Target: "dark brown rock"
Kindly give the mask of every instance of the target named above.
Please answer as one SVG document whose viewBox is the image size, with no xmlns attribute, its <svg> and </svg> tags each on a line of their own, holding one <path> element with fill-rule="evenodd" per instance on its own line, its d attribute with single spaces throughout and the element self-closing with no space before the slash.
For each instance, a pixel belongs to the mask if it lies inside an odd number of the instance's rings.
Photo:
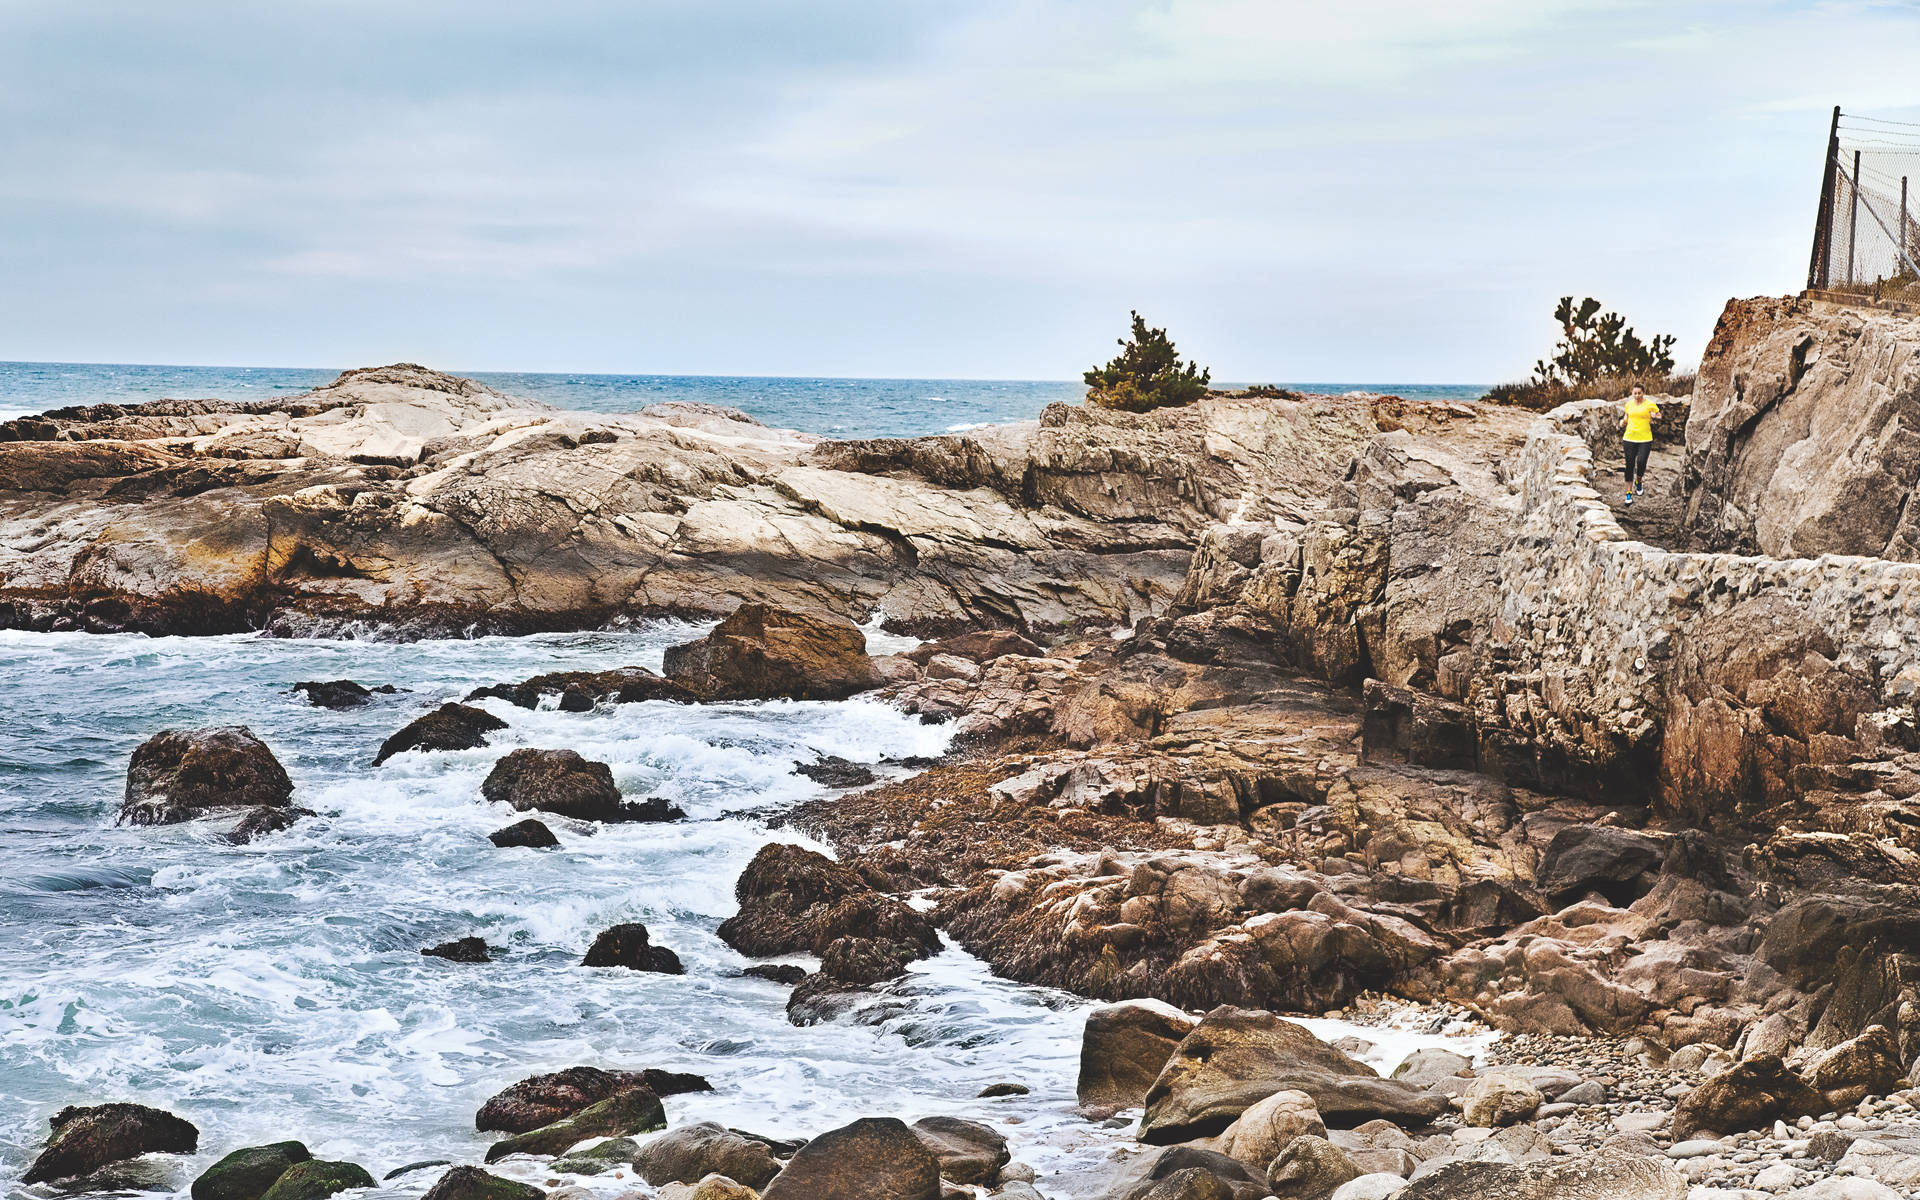
<svg viewBox="0 0 1920 1200">
<path fill-rule="evenodd" d="M 477 964 L 491 962 L 490 950 L 486 942 L 478 936 L 468 936 L 420 950 L 421 955 L 440 958 L 459 963 Z"/>
<path fill-rule="evenodd" d="M 795 766 L 795 772 L 826 786 L 839 788 L 860 787 L 874 783 L 878 778 L 871 768 L 834 756 L 826 756 L 814 762 Z"/>
<path fill-rule="evenodd" d="M 448 703 L 411 722 L 383 742 L 374 760 L 376 767 L 397 754 L 409 750 L 432 751 L 450 751 L 482 748 L 488 744 L 484 734 L 507 728 L 507 723 L 483 710 L 462 704 Z"/>
<path fill-rule="evenodd" d="M 316 816 L 315 811 L 302 807 L 289 805 L 284 807 L 259 806 L 249 809 L 225 836 L 225 840 L 234 845 L 249 844 L 261 837 L 284 831 L 301 819 Z"/>
<path fill-rule="evenodd" d="M 542 1200 L 545 1194 L 540 1189 L 519 1182 L 506 1179 L 476 1167 L 456 1166 L 445 1173 L 422 1195 L 421 1200 Z"/>
<path fill-rule="evenodd" d="M 612 1072 L 589 1066 L 577 1066 L 557 1072 L 533 1076 L 513 1084 L 487 1100 L 476 1113 L 476 1130 L 521 1133 L 553 1123 L 627 1088 L 642 1085 L 646 1082 L 639 1072 Z"/>
<path fill-rule="evenodd" d="M 801 1148 L 762 1193 L 763 1200 L 940 1200 L 939 1162 L 904 1123 L 894 1118 L 864 1118 L 816 1137 Z"/>
<path fill-rule="evenodd" d="M 138 1104 L 110 1103 L 97 1106 L 64 1108 L 50 1118 L 51 1134 L 46 1145 L 20 1179 L 23 1184 L 41 1183 L 87 1174 L 107 1164 L 149 1153 L 189 1154 L 197 1151 L 198 1131 L 192 1124 L 170 1113 Z"/>
<path fill-rule="evenodd" d="M 119 820 L 123 823 L 143 825 L 181 822 L 209 811 L 235 807 L 286 807 L 293 789 L 290 779 L 269 748 L 243 726 L 159 732 L 136 749 L 130 760 Z"/>
<path fill-rule="evenodd" d="M 394 694 L 397 690 L 392 684 L 369 688 L 354 681 L 344 679 L 329 681 L 307 681 L 296 683 L 291 690 L 296 693 L 302 693 L 312 706 L 338 710 L 359 707 L 372 703 L 376 694 Z"/>
<path fill-rule="evenodd" d="M 905 657 L 923 667 L 937 655 L 949 655 L 980 663 L 986 663 L 1007 655 L 1041 657 L 1046 653 L 1039 645 L 1012 629 L 974 631 L 922 644 L 905 653 Z"/>
<path fill-rule="evenodd" d="M 798 985 L 809 973 L 805 968 L 796 964 L 755 964 L 742 969 L 742 975 L 761 979 L 788 986 Z"/>
<path fill-rule="evenodd" d="M 866 650 L 864 633 L 848 619 L 821 611 L 796 611 L 755 603 L 744 604 L 704 638 L 668 649 L 665 658 L 666 675 L 707 700 L 786 699 L 839 700 L 878 685 Z"/>
<path fill-rule="evenodd" d="M 627 667 L 597 672 L 571 671 L 542 674 L 518 684 L 500 684 L 474 689 L 465 699 L 499 698 L 526 709 L 537 708 L 545 696 L 559 696 L 558 707 L 565 711 L 589 711 L 597 702 L 635 703 L 653 700 L 690 702 L 696 698 L 683 686 L 644 668 Z"/>
<path fill-rule="evenodd" d="M 1556 833 L 1543 855 L 1539 875 L 1539 889 L 1557 902 L 1572 900 L 1589 891 L 1597 891 L 1614 904 L 1622 907 L 1650 891 L 1667 851 L 1664 839 L 1611 826 L 1571 825 Z"/>
<path fill-rule="evenodd" d="M 685 972 L 678 958 L 669 948 L 651 945 L 648 930 L 644 924 L 633 922 L 612 926 L 598 935 L 582 960 L 582 965 L 590 967 L 624 967 L 632 970 L 679 975 Z"/>
<path fill-rule="evenodd" d="M 1678 1141 L 1703 1133 L 1714 1136 L 1768 1127 L 1776 1120 L 1792 1120 L 1826 1111 L 1827 1105 L 1823 1096 L 1794 1073 L 1777 1055 L 1761 1054 L 1747 1059 L 1697 1085 L 1676 1103 L 1671 1121 L 1672 1135 Z"/>
<path fill-rule="evenodd" d="M 497 847 L 551 848 L 559 846 L 560 842 L 547 825 L 535 818 L 528 818 L 489 834 L 489 841 Z"/>
<path fill-rule="evenodd" d="M 657 821 L 683 818 L 685 814 L 658 796 L 636 804 L 623 801 L 607 764 L 588 760 L 573 751 L 524 748 L 513 750 L 496 762 L 480 789 L 489 802 L 505 803 L 520 811 L 540 811 L 581 820 L 608 822 Z"/>
<path fill-rule="evenodd" d="M 514 1154 L 557 1155 L 583 1140 L 595 1137 L 619 1137 L 663 1129 L 666 1123 L 664 1109 L 655 1093 L 645 1086 L 629 1086 L 560 1120 L 496 1142 L 487 1151 L 484 1161 L 491 1163 Z"/>
</svg>

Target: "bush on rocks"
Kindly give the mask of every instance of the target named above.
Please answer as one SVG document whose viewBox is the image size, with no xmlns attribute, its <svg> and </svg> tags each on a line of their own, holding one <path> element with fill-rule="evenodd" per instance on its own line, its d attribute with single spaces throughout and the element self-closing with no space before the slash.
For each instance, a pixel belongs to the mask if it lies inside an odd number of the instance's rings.
<svg viewBox="0 0 1920 1200">
<path fill-rule="evenodd" d="M 623 967 L 633 970 L 678 975 L 685 971 L 676 954 L 668 948 L 652 945 L 645 924 L 635 922 L 615 925 L 600 933 L 582 960 L 582 965 L 590 967 Z"/>
<path fill-rule="evenodd" d="M 663 1129 L 666 1122 L 664 1109 L 657 1095 L 646 1086 L 631 1086 L 550 1124 L 495 1142 L 487 1151 L 484 1161 L 491 1163 L 513 1154 L 555 1155 L 564 1152 L 579 1142 L 594 1137 L 619 1137 Z"/>
<path fill-rule="evenodd" d="M 362 1166 L 348 1162 L 311 1159 L 291 1166 L 261 1195 L 260 1200 L 322 1200 L 340 1191 L 377 1186 L 375 1180 Z"/>
<path fill-rule="evenodd" d="M 192 1200 L 257 1200 L 292 1166 L 312 1159 L 312 1154 L 305 1145 L 296 1140 L 236 1150 L 224 1156 L 195 1179 L 190 1189 Z"/>
<path fill-rule="evenodd" d="M 293 789 L 290 778 L 268 747 L 243 725 L 185 730 L 163 730 L 140 745 L 131 755 L 119 819 L 124 824 L 145 825 L 177 823 L 214 810 L 242 807 L 282 808 L 288 804 Z"/>
<path fill-rule="evenodd" d="M 639 1178 L 656 1187 L 671 1183 L 695 1184 L 714 1173 L 756 1189 L 762 1188 L 782 1169 L 767 1144 L 706 1121 L 661 1134 L 640 1146 L 631 1159 Z"/>
<path fill-rule="evenodd" d="M 545 1193 L 530 1185 L 506 1179 L 476 1167 L 456 1166 L 448 1171 L 425 1192 L 420 1200 L 543 1200 Z"/>
<path fill-rule="evenodd" d="M 23 1184 L 46 1182 L 87 1174 L 105 1165 L 149 1153 L 194 1153 L 198 1147 L 198 1128 L 174 1114 L 139 1104 L 110 1103 L 91 1107 L 71 1106 L 61 1109 L 50 1118 L 51 1133 L 46 1145 L 20 1178 Z"/>
<path fill-rule="evenodd" d="M 907 1126 L 897 1118 L 864 1118 L 814 1138 L 798 1151 L 762 1193 L 762 1200 L 942 1200 L 938 1161 Z"/>
<path fill-rule="evenodd" d="M 794 611 L 757 603 L 744 604 L 705 637 L 667 650 L 663 666 L 668 677 L 704 699 L 715 701 L 781 698 L 819 700 L 840 700 L 877 685 L 877 678 L 866 652 L 865 635 L 851 620 L 821 611 Z"/>
<path fill-rule="evenodd" d="M 373 765 L 379 766 L 395 755 L 409 750 L 432 751 L 452 751 L 482 748 L 488 745 L 485 734 L 507 728 L 506 722 L 481 709 L 449 702 L 408 724 L 384 741 L 373 760 Z"/>
</svg>

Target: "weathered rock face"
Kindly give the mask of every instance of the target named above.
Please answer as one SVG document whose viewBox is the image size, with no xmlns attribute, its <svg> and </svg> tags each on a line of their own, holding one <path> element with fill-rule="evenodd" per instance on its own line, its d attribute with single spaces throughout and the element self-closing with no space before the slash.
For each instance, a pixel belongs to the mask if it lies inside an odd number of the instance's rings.
<svg viewBox="0 0 1920 1200">
<path fill-rule="evenodd" d="M 113 1103 L 90 1107 L 67 1107 L 50 1118 L 51 1134 L 46 1145 L 20 1179 L 25 1184 L 47 1182 L 86 1174 L 107 1164 L 149 1153 L 191 1154 L 197 1149 L 198 1131 L 190 1122 L 164 1111 L 137 1104 Z"/>
<path fill-rule="evenodd" d="M 864 1118 L 814 1138 L 799 1150 L 762 1193 L 763 1200 L 940 1200 L 939 1162 L 904 1123 L 895 1118 Z"/>
<path fill-rule="evenodd" d="M 169 729 L 153 736 L 135 750 L 129 765 L 120 821 L 138 825 L 164 824 L 187 820 L 210 811 L 236 807 L 285 807 L 291 798 L 292 782 L 269 748 L 243 726 L 178 731 Z"/>
<path fill-rule="evenodd" d="M 667 649 L 664 666 L 669 679 L 707 700 L 788 699 L 836 700 L 876 686 L 879 680 L 866 654 L 865 635 L 850 620 L 827 612 L 785 610 L 762 604 L 745 604 L 703 638 Z"/>
<path fill-rule="evenodd" d="M 1199 1023 L 1196 1019 L 1166 1003 L 1155 1000 L 1135 1000 L 1103 1007 L 1088 1014 L 1083 1033 L 1077 1088 L 1079 1103 L 1117 1108 L 1135 1107 L 1141 1103 L 1182 1039 Z"/>
</svg>

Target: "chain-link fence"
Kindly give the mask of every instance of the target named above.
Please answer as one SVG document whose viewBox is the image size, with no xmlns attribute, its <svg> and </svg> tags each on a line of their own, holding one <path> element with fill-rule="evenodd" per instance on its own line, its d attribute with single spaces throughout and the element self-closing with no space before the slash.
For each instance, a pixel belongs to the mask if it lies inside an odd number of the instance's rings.
<svg viewBox="0 0 1920 1200">
<path fill-rule="evenodd" d="M 1920 302 L 1920 221 L 1913 215 L 1920 210 L 1920 124 L 1844 113 L 1836 106 L 1830 134 L 1808 280 L 1808 289 L 1890 301 Z"/>
</svg>

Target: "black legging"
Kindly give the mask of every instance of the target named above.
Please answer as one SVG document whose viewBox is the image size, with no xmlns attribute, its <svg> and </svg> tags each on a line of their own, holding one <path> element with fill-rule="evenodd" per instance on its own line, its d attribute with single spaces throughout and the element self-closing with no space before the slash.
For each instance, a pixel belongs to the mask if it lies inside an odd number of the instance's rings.
<svg viewBox="0 0 1920 1200">
<path fill-rule="evenodd" d="M 1627 441 L 1623 443 L 1625 456 L 1624 475 L 1629 487 L 1635 486 L 1643 481 L 1652 445 L 1652 442 L 1641 442 Z"/>
</svg>

